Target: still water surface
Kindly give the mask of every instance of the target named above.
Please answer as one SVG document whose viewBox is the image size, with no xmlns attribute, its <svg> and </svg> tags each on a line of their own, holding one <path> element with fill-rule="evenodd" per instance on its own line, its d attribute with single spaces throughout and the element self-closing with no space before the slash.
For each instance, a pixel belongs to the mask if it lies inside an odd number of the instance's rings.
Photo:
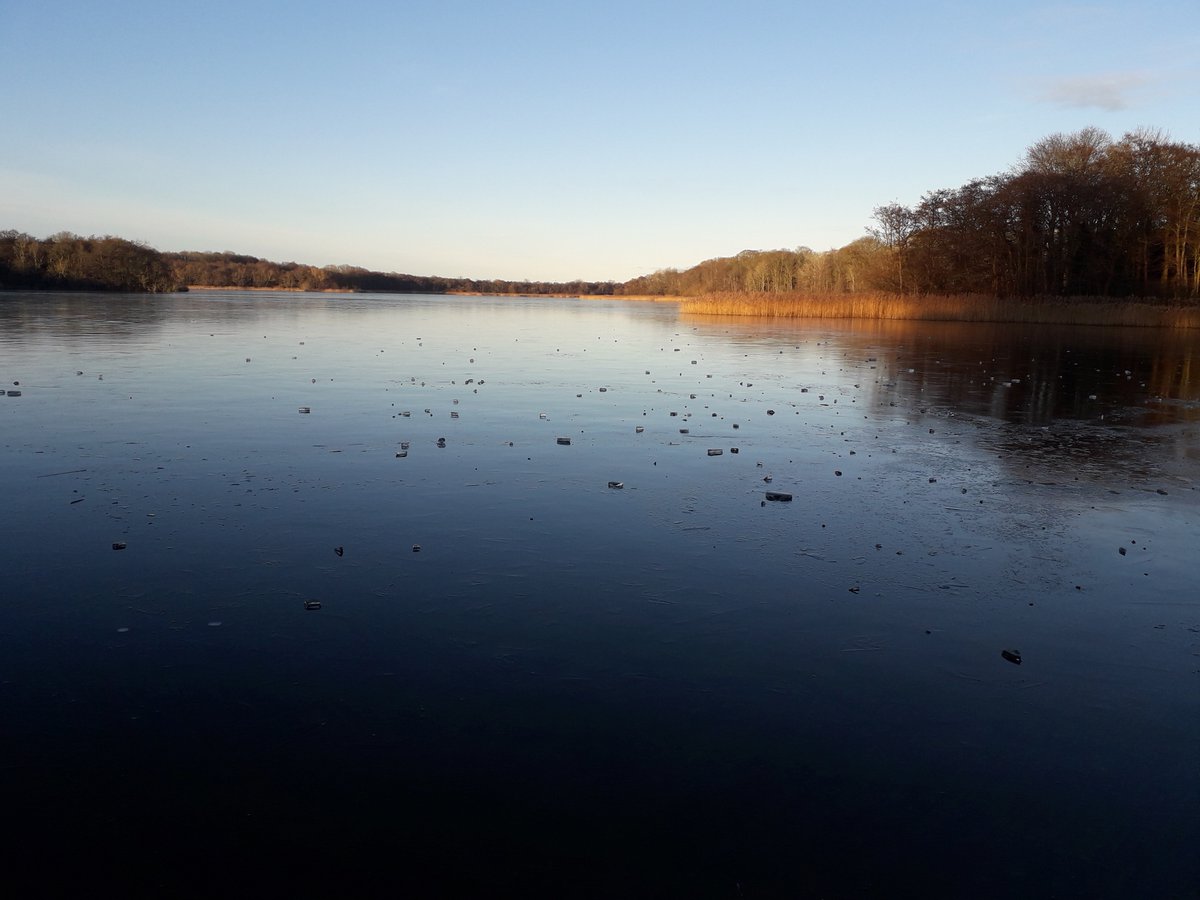
<svg viewBox="0 0 1200 900">
<path fill-rule="evenodd" d="M 518 891 L 573 896 L 1011 896 L 1193 896 L 1200 883 L 1200 335 L 1154 331 L 911 323 L 681 319 L 674 306 L 601 301 L 208 293 L 152 298 L 48 294 L 0 296 L 1 385 L 0 459 L 2 781 L 8 814 L 25 836 L 9 870 L 25 886 L 112 879 L 175 890 Z"/>
</svg>

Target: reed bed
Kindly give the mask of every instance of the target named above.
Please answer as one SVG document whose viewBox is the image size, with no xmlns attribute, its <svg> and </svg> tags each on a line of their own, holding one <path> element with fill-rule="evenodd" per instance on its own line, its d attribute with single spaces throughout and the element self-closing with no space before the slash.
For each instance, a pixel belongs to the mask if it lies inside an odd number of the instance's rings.
<svg viewBox="0 0 1200 900">
<path fill-rule="evenodd" d="M 849 294 L 783 294 L 718 293 L 680 300 L 680 312 L 697 315 L 797 318 L 844 318 L 1086 325 L 1106 325 L 1148 327 L 1200 328 L 1200 302 L 1190 301 L 1173 303 L 1141 298 L 1120 299 L 1089 297 L 998 298 L 984 295 L 902 295 L 879 292 L 864 292 Z"/>
<path fill-rule="evenodd" d="M 591 295 L 583 294 L 578 296 L 582 299 L 613 300 L 659 303 L 677 303 L 686 300 L 683 296 L 671 295 L 631 294 L 597 294 Z"/>
</svg>

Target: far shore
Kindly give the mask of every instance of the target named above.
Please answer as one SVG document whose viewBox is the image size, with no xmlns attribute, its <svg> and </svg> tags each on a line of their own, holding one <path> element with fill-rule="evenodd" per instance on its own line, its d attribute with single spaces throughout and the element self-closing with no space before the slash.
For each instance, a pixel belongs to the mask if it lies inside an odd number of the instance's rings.
<svg viewBox="0 0 1200 900">
<path fill-rule="evenodd" d="M 680 302 L 687 298 L 679 296 L 651 295 L 584 294 L 563 292 L 537 293 L 519 292 L 504 293 L 454 290 L 441 292 L 432 292 L 362 291 L 339 288 L 316 289 L 277 287 L 254 287 L 207 285 L 194 285 L 190 284 L 185 287 L 189 291 L 213 291 L 232 292 L 236 291 L 282 293 L 335 293 L 339 294 L 370 293 L 381 293 L 399 296 L 411 295 L 478 296 L 517 298 L 539 298 L 617 300 L 653 302 Z"/>
<path fill-rule="evenodd" d="M 218 291 L 229 292 L 234 291 L 282 293 L 326 293 L 349 294 L 354 293 L 354 290 L 338 288 L 312 289 L 304 288 L 270 287 L 221 286 L 215 285 L 189 285 L 185 286 L 187 291 Z"/>
<path fill-rule="evenodd" d="M 1189 299 L 1072 297 L 1002 298 L 983 295 L 918 295 L 871 292 L 822 294 L 725 292 L 694 296 L 631 294 L 508 293 L 448 291 L 433 296 L 472 296 L 505 298 L 607 300 L 677 304 L 682 315 L 776 319 L 820 318 L 1010 323 L 1093 326 L 1190 328 L 1200 328 L 1200 301 Z M 419 295 L 426 292 L 377 292 L 342 289 L 307 290 L 299 288 L 196 285 L 186 285 L 186 291 L 269 293 L 318 293 L 335 294 L 384 293 L 397 296 Z M 0 288 L 0 295 L 11 291 Z"/>
</svg>

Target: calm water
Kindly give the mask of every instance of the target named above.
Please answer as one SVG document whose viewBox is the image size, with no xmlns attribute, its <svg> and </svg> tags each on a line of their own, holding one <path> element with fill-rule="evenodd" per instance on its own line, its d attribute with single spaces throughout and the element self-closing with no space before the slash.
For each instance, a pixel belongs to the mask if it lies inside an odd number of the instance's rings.
<svg viewBox="0 0 1200 900">
<path fill-rule="evenodd" d="M 5 728 L 0 764 L 7 817 L 22 837 L 9 845 L 5 876 L 27 890 L 113 883 L 183 892 L 474 895 L 709 896 L 1195 897 L 1200 878 L 1200 334 L 901 323 L 771 323 L 681 318 L 673 306 L 596 301 L 198 293 L 161 298 L 0 294 L 0 382 L 11 396 L 0 397 L 0 700 Z M 792 493 L 793 502 L 766 502 L 766 490 Z"/>
</svg>

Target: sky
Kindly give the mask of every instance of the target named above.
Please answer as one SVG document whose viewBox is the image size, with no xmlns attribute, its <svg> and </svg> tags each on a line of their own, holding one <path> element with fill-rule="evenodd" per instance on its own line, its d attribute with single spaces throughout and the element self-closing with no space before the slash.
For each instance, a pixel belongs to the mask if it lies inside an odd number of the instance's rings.
<svg viewBox="0 0 1200 900">
<path fill-rule="evenodd" d="M 875 207 L 1008 170 L 1042 137 L 1094 125 L 1115 136 L 1147 126 L 1182 142 L 1200 144 L 1200 37 L 1194 0 L 1125 0 L 1096 3 L 856 0 L 834 2 L 623 0 L 498 3 L 494 0 L 234 0 L 57 0 L 51 4 L 0 0 L 0 226 L 44 237 L 62 231 L 117 235 L 165 250 L 230 250 L 272 260 L 453 277 L 615 281 L 750 249 L 837 248 L 865 235 Z"/>
</svg>

